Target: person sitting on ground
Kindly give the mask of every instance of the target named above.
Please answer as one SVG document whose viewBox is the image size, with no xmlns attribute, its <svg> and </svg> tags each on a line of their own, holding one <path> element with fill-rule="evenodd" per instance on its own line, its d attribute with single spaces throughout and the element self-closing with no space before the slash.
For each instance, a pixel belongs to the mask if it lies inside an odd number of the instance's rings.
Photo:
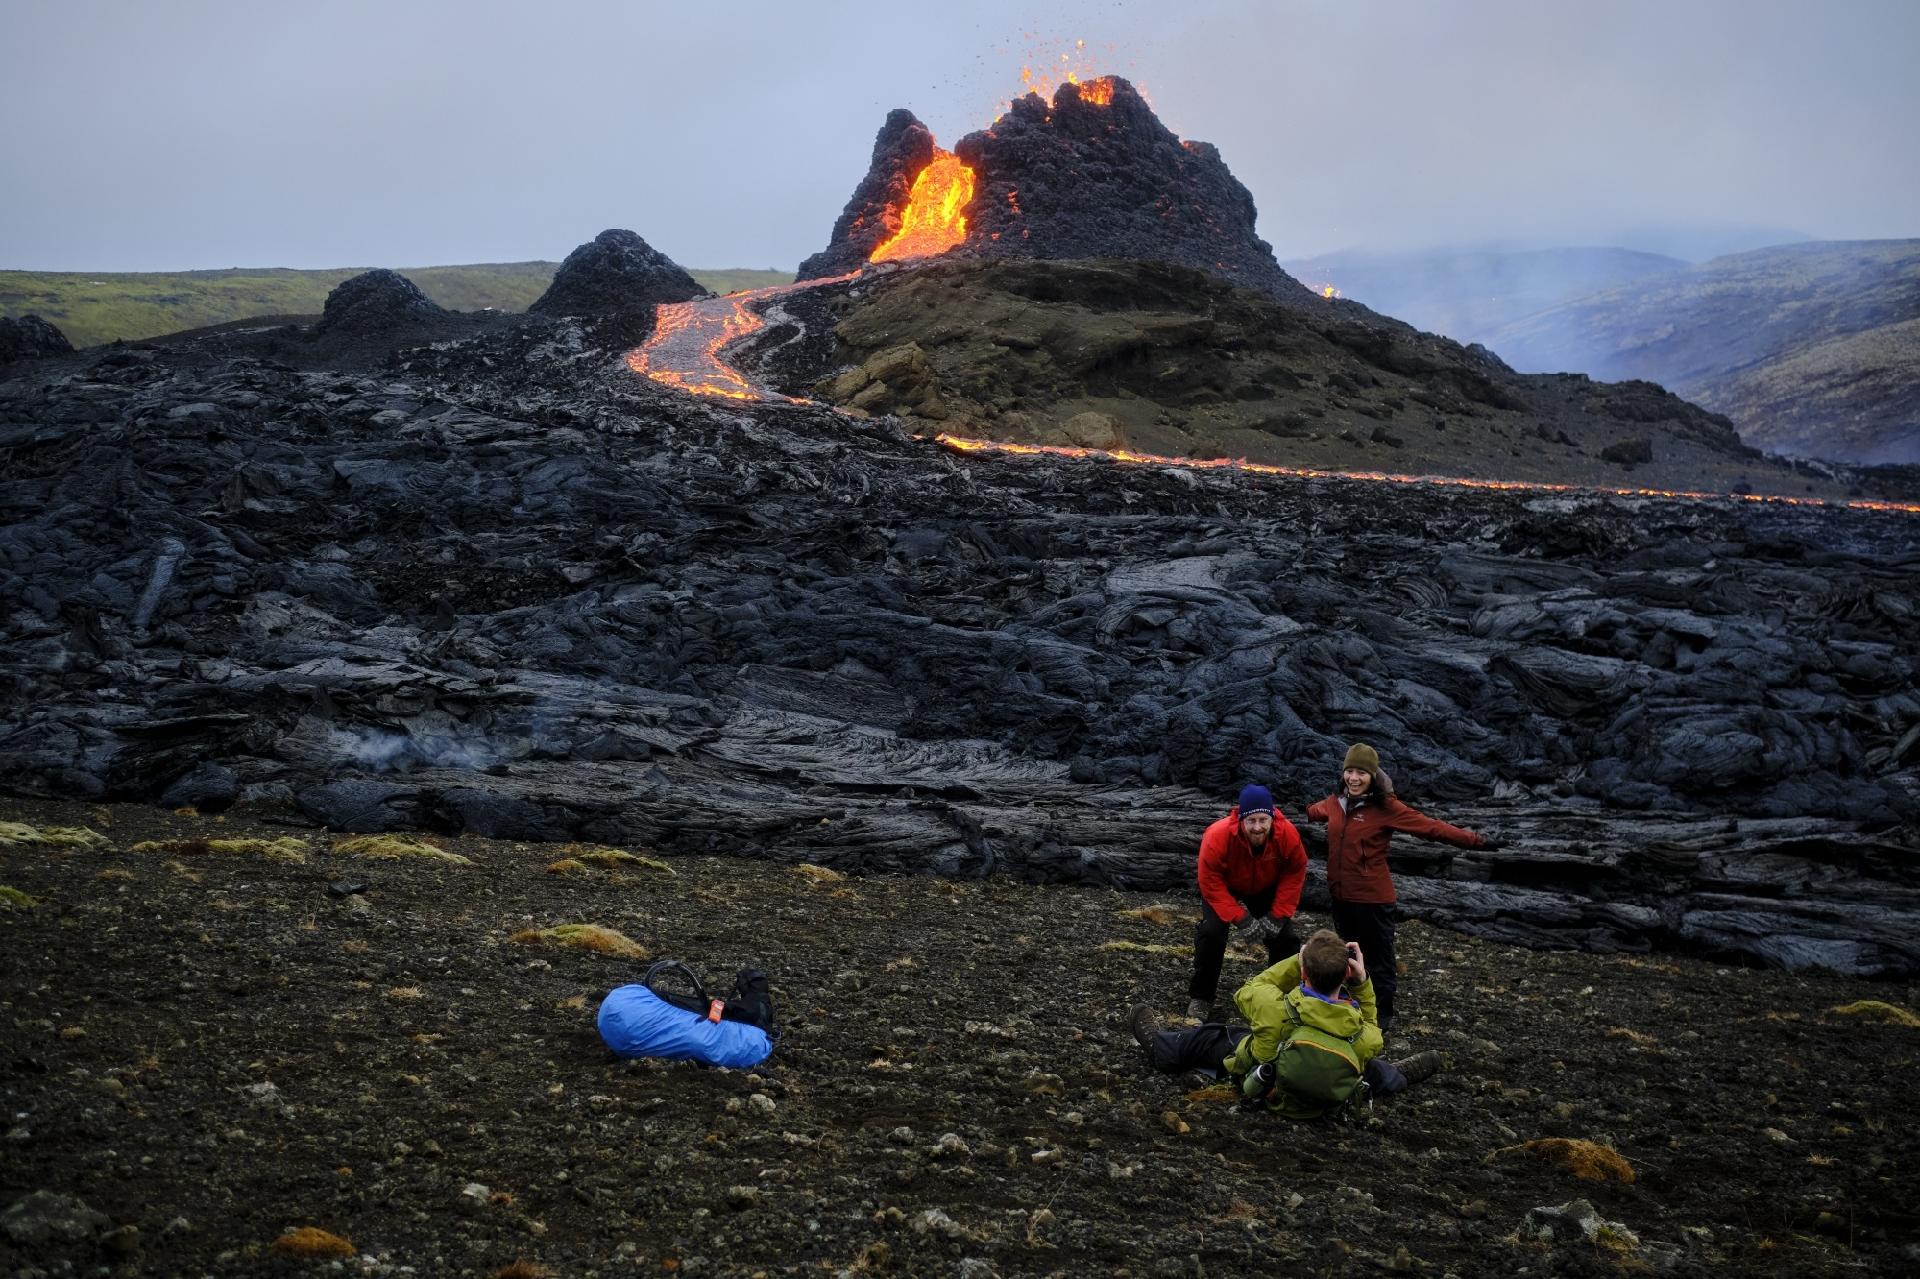
<svg viewBox="0 0 1920 1279">
<path fill-rule="evenodd" d="M 1309 821 L 1327 825 L 1327 879 L 1332 902 L 1332 924 L 1342 938 L 1358 942 L 1377 991 L 1379 1019 L 1382 1030 L 1390 1029 L 1395 1015 L 1398 970 L 1395 949 L 1395 890 L 1387 858 L 1395 830 L 1468 848 L 1497 848 L 1497 843 L 1484 835 L 1428 817 L 1400 801 L 1374 747 L 1356 742 L 1346 752 L 1339 789 L 1306 809 Z"/>
<path fill-rule="evenodd" d="M 1196 1071 L 1211 1080 L 1229 1074 L 1237 1079 L 1246 1102 L 1289 1118 L 1315 1118 L 1340 1110 L 1365 1086 L 1370 1097 L 1391 1095 L 1432 1076 L 1442 1065 L 1439 1052 L 1425 1051 L 1394 1064 L 1379 1057 L 1384 1041 L 1377 1021 L 1374 991 L 1360 947 L 1323 928 L 1313 933 L 1298 953 L 1258 974 L 1239 989 L 1234 1000 L 1249 1025 L 1206 1024 L 1179 1031 L 1165 1031 L 1147 1005 L 1136 1005 L 1130 1012 L 1130 1029 L 1155 1069 L 1165 1072 Z"/>
<path fill-rule="evenodd" d="M 1264 942 L 1270 965 L 1299 947 L 1292 923 L 1306 875 L 1307 855 L 1296 827 L 1275 809 L 1268 787 L 1252 784 L 1244 788 L 1234 809 L 1208 826 L 1200 843 L 1196 875 L 1201 901 L 1201 917 L 1196 927 L 1188 1015 L 1204 1023 L 1211 1015 L 1223 963 L 1229 928 L 1246 942 Z"/>
</svg>

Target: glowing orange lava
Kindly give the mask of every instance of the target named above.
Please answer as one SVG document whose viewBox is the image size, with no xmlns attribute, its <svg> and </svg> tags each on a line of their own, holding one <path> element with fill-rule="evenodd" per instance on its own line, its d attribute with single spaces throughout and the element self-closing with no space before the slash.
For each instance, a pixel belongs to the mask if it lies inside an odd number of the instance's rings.
<svg viewBox="0 0 1920 1279">
<path fill-rule="evenodd" d="M 1179 467 L 1189 469 L 1233 469 L 1252 474 L 1285 476 L 1298 478 L 1352 480 L 1479 489 L 1550 493 L 1596 493 L 1605 495 L 1675 499 L 1713 499 L 1796 506 L 1827 507 L 1920 514 L 1920 505 L 1869 500 L 1830 501 L 1826 499 L 1766 494 L 1723 494 L 1701 491 L 1640 488 L 1600 488 L 1542 482 L 1488 480 L 1468 477 L 1422 476 L 1372 471 L 1335 471 L 1255 463 L 1244 460 L 1180 458 L 1138 453 L 1130 450 L 1103 450 L 1066 446 L 1017 444 L 959 437 L 943 433 L 935 436 L 935 442 L 963 453 L 989 452 L 1023 456 L 1051 456 Z"/>
<path fill-rule="evenodd" d="M 634 372 L 662 384 L 693 394 L 749 401 L 779 400 L 801 402 L 757 387 L 720 357 L 727 346 L 764 328 L 766 322 L 759 310 L 761 304 L 786 293 L 853 278 L 851 274 L 768 287 L 717 297 L 659 306 L 654 331 L 645 343 L 626 354 L 626 364 Z"/>
<path fill-rule="evenodd" d="M 1328 284 L 1322 286 L 1320 290 L 1320 295 L 1325 299 L 1331 300 L 1340 298 L 1342 296 L 1339 290 L 1334 286 Z"/>
<path fill-rule="evenodd" d="M 872 251 L 869 261 L 878 262 L 927 257 L 942 253 L 964 242 L 967 223 L 963 211 L 973 198 L 975 173 L 951 153 L 937 147 L 933 159 L 915 178 L 897 233 Z"/>
<path fill-rule="evenodd" d="M 1082 102 L 1106 107 L 1111 104 L 1114 91 L 1113 77 L 1101 77 L 1078 84 L 1079 96 Z"/>
</svg>

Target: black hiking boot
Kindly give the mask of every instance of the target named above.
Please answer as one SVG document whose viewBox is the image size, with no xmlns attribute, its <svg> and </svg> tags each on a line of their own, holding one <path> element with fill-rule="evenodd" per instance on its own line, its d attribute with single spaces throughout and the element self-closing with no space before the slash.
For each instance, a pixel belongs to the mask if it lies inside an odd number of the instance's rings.
<svg viewBox="0 0 1920 1279">
<path fill-rule="evenodd" d="M 1134 1038 L 1144 1048 L 1151 1049 L 1154 1034 L 1161 1029 L 1160 1023 L 1150 1007 L 1144 1004 L 1137 1004 L 1131 1009 L 1129 1015 L 1129 1027 Z"/>
<path fill-rule="evenodd" d="M 1443 1064 L 1442 1054 L 1438 1051 L 1428 1050 L 1414 1055 L 1393 1064 L 1405 1078 L 1409 1085 L 1420 1083 L 1430 1078 L 1440 1070 Z"/>
<path fill-rule="evenodd" d="M 1213 1006 L 1212 1001 L 1200 999 L 1196 997 L 1189 1000 L 1186 1012 L 1187 1016 L 1194 1021 L 1204 1023 L 1210 1020 Z"/>
</svg>

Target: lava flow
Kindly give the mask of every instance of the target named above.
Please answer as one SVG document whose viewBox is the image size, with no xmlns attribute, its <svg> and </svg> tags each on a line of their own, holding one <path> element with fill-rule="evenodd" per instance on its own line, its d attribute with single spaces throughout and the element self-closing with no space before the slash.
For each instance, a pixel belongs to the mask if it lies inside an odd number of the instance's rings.
<svg viewBox="0 0 1920 1279">
<path fill-rule="evenodd" d="M 1756 493 L 1726 494 L 1703 491 L 1597 487 L 1546 482 L 1493 480 L 1468 477 L 1423 476 L 1373 471 L 1338 471 L 1257 463 L 1242 459 L 1173 457 L 1139 453 L 1129 450 L 1105 450 L 1068 446 L 1019 444 L 941 434 L 934 437 L 936 443 L 963 453 L 991 452 L 1019 456 L 1042 456 L 1100 460 L 1191 469 L 1232 469 L 1252 474 L 1311 479 L 1334 479 L 1540 493 L 1594 493 L 1602 495 L 1697 500 L 1736 500 L 1767 504 L 1855 509 L 1920 514 L 1920 505 L 1864 499 L 1836 500 Z"/>
<path fill-rule="evenodd" d="M 721 358 L 724 348 L 763 329 L 767 323 L 760 312 L 769 301 L 784 294 L 852 278 L 854 273 L 659 306 L 652 337 L 625 357 L 633 372 L 692 394 L 752 401 L 780 400 L 802 402 L 755 386 Z M 933 160 L 916 176 L 896 233 L 873 250 L 868 260 L 876 263 L 935 256 L 963 243 L 966 233 L 965 208 L 974 195 L 974 172 L 951 153 L 937 148 Z"/>
<path fill-rule="evenodd" d="M 853 274 L 768 287 L 658 307 L 654 332 L 644 344 L 628 353 L 625 360 L 632 371 L 654 381 L 692 394 L 750 401 L 780 400 L 801 402 L 757 387 L 720 357 L 726 347 L 763 329 L 766 322 L 759 309 L 766 301 L 791 292 L 852 278 Z"/>
</svg>

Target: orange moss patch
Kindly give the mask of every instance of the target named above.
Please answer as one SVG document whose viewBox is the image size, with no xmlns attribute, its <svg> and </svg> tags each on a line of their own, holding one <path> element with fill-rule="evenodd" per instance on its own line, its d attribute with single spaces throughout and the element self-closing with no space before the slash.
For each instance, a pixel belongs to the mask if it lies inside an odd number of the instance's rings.
<svg viewBox="0 0 1920 1279">
<path fill-rule="evenodd" d="M 546 872 L 550 874 L 571 874 L 585 871 L 589 869 L 586 863 L 576 858 L 569 857 L 557 860 L 547 865 Z"/>
<path fill-rule="evenodd" d="M 552 1272 L 538 1263 L 522 1259 L 516 1261 L 493 1272 L 492 1279 L 550 1279 Z"/>
<path fill-rule="evenodd" d="M 1583 1139 L 1545 1138 L 1497 1149 L 1486 1158 L 1490 1162 L 1496 1158 L 1523 1157 L 1550 1164 L 1572 1173 L 1582 1180 L 1634 1183 L 1637 1175 L 1626 1159 L 1610 1147 Z"/>
<path fill-rule="evenodd" d="M 1155 943 L 1138 943 L 1122 939 L 1100 943 L 1101 950 L 1135 952 L 1153 954 L 1186 956 L 1192 954 L 1192 946 L 1186 945 Z"/>
<path fill-rule="evenodd" d="M 545 929 L 526 929 L 512 935 L 509 940 L 513 943 L 527 945 L 552 945 L 635 959 L 649 959 L 650 952 L 618 931 L 594 924 L 564 924 Z"/>
<path fill-rule="evenodd" d="M 1171 908 L 1164 905 L 1157 904 L 1149 906 L 1118 911 L 1118 917 L 1136 919 L 1158 925 L 1168 925 L 1181 922 L 1183 917 Z"/>
<path fill-rule="evenodd" d="M 355 1247 L 348 1240 L 315 1227 L 308 1226 L 289 1231 L 274 1241 L 272 1247 L 274 1251 L 288 1255 L 312 1258 L 346 1258 L 356 1255 Z"/>
<path fill-rule="evenodd" d="M 831 883 L 842 881 L 845 877 L 842 873 L 823 866 L 810 863 L 802 863 L 793 867 L 794 873 L 820 884 Z"/>
</svg>

